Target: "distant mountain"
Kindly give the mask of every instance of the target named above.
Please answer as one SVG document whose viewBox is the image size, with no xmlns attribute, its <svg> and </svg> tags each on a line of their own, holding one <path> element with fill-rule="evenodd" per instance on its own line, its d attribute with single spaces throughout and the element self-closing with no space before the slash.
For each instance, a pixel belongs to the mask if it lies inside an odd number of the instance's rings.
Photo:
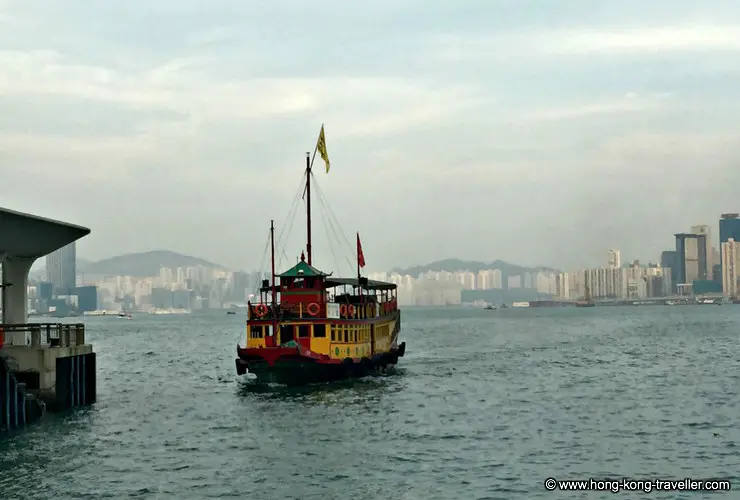
<svg viewBox="0 0 740 500">
<path fill-rule="evenodd" d="M 91 260 L 82 258 L 77 258 L 76 261 L 76 268 L 77 272 L 83 272 L 86 270 L 87 266 L 93 263 Z"/>
<path fill-rule="evenodd" d="M 501 270 L 503 276 L 512 276 L 519 275 L 526 272 L 536 272 L 540 271 L 559 272 L 558 270 L 541 266 L 531 268 L 512 264 L 499 260 L 489 263 L 474 261 L 465 261 L 458 259 L 443 259 L 445 260 L 436 261 L 426 265 L 416 266 L 404 269 L 400 268 L 393 269 L 392 272 L 396 272 L 400 274 L 407 274 L 416 277 L 425 272 L 432 271 L 446 271 L 453 272 L 465 270 L 476 273 L 482 270 L 491 269 L 497 269 Z"/>
<path fill-rule="evenodd" d="M 127 254 L 113 257 L 95 262 L 87 262 L 82 269 L 79 263 L 81 259 L 78 259 L 78 271 L 90 275 L 126 275 L 138 277 L 159 276 L 160 268 L 165 267 L 171 268 L 196 266 L 200 265 L 213 268 L 226 269 L 225 267 L 196 257 L 189 256 L 166 250 L 155 250 L 150 252 Z"/>
</svg>

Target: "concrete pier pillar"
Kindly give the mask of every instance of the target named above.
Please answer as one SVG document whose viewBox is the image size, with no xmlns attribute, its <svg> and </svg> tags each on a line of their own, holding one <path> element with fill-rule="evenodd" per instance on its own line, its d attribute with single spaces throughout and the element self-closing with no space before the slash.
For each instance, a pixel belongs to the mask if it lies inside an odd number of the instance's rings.
<svg viewBox="0 0 740 500">
<path fill-rule="evenodd" d="M 18 257 L 7 255 L 2 262 L 2 284 L 4 285 L 1 289 L 3 306 L 2 323 L 9 324 L 25 324 L 27 321 L 27 297 L 28 275 L 31 267 L 37 258 Z"/>
</svg>

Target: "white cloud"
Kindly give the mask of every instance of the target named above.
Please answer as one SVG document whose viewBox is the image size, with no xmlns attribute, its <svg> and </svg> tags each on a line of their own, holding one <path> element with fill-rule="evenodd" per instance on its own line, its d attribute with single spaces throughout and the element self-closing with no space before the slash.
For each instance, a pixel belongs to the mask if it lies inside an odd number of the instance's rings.
<svg viewBox="0 0 740 500">
<path fill-rule="evenodd" d="M 740 25 L 687 25 L 679 26 L 595 30 L 578 30 L 555 33 L 542 39 L 540 43 L 540 50 L 546 53 L 563 54 L 578 54 L 585 55 L 597 53 L 628 54 L 679 52 L 697 52 L 706 50 L 736 52 L 740 50 Z"/>
<path fill-rule="evenodd" d="M 479 60 L 519 63 L 525 58 L 577 55 L 584 56 L 602 54 L 621 55 L 654 55 L 684 52 L 701 52 L 710 51 L 730 53 L 740 51 L 740 25 L 713 25 L 708 24 L 659 27 L 622 28 L 606 27 L 600 30 L 576 28 L 531 31 L 527 30 L 506 31 L 494 34 L 456 34 L 434 35 L 428 39 L 438 60 L 452 62 Z"/>
</svg>

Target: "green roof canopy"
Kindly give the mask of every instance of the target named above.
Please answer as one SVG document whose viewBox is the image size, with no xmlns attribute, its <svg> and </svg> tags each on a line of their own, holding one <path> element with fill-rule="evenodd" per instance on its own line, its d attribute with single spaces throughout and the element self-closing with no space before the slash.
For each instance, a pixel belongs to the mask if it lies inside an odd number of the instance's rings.
<svg viewBox="0 0 740 500">
<path fill-rule="evenodd" d="M 288 270 L 283 273 L 278 275 L 278 277 L 283 278 L 310 277 L 321 277 L 328 276 L 328 274 L 324 273 L 316 268 L 306 263 L 305 261 L 301 260 L 292 268 Z"/>
</svg>

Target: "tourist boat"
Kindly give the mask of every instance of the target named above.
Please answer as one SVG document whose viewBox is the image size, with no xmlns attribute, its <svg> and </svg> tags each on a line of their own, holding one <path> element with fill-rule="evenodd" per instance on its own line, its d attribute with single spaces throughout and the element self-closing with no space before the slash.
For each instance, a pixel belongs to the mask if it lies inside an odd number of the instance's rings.
<svg viewBox="0 0 740 500">
<path fill-rule="evenodd" d="M 397 284 L 371 280 L 361 276 L 360 269 L 366 265 L 358 232 L 356 242 L 357 276 L 341 278 L 314 267 L 311 241 L 311 185 L 313 160 L 318 149 L 329 171 L 323 125 L 312 157 L 307 154 L 305 173 L 305 193 L 307 221 L 307 243 L 296 265 L 277 275 L 275 271 L 275 232 L 274 221 L 270 224 L 271 280 L 263 279 L 258 302 L 249 301 L 245 347 L 237 345 L 236 371 L 240 376 L 248 372 L 262 381 L 294 385 L 362 377 L 375 372 L 383 372 L 405 354 L 405 342 L 398 344 L 400 328 L 400 313 L 397 302 Z"/>
</svg>

